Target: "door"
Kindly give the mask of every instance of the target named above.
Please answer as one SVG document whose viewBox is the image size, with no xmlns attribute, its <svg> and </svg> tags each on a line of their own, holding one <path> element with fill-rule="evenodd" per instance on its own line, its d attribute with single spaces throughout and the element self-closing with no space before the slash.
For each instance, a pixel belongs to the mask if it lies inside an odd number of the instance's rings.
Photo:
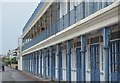
<svg viewBox="0 0 120 83">
<path fill-rule="evenodd" d="M 81 81 L 81 76 L 82 78 L 81 73 L 81 54 L 80 50 L 82 50 L 80 48 L 76 48 L 76 73 L 77 77 L 76 81 L 78 82 Z"/>
<path fill-rule="evenodd" d="M 90 71 L 91 81 L 100 81 L 100 62 L 99 58 L 100 60 L 99 56 L 100 58 L 99 53 L 99 44 L 94 44 L 96 45 L 90 45 L 90 60 L 91 70 Z"/>
<path fill-rule="evenodd" d="M 119 68 L 120 62 L 119 63 L 120 55 L 120 40 L 118 41 L 114 41 L 110 43 L 110 54 L 111 58 L 110 56 L 111 61 L 110 59 L 111 63 L 111 81 L 119 81 L 119 70 L 120 66 Z"/>
</svg>

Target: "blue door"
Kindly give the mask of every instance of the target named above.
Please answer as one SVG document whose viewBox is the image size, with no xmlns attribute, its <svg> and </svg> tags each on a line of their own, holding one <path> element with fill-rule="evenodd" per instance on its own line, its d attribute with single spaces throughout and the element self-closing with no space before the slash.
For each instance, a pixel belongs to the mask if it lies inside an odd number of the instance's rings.
<svg viewBox="0 0 120 83">
<path fill-rule="evenodd" d="M 80 50 L 82 50 L 80 48 L 76 48 L 76 69 L 77 67 L 76 71 L 77 79 L 76 80 L 77 82 L 81 81 L 81 54 Z"/>
<path fill-rule="evenodd" d="M 119 68 L 120 62 L 119 63 L 120 55 L 120 40 L 118 41 L 114 41 L 110 43 L 110 54 L 111 58 L 110 56 L 111 61 L 110 59 L 111 63 L 111 81 L 120 81 L 119 75 L 120 75 L 119 73 L 120 69 L 119 71 L 120 66 Z"/>
<path fill-rule="evenodd" d="M 61 81 L 62 79 L 62 51 L 60 49 L 60 53 L 58 57 L 58 77 Z"/>
<path fill-rule="evenodd" d="M 90 64 L 91 62 L 90 66 L 91 64 L 91 71 L 90 69 L 91 74 L 90 72 L 91 80 L 92 81 L 100 81 L 100 66 L 99 53 L 99 44 L 94 44 L 96 45 L 90 45 Z"/>
</svg>

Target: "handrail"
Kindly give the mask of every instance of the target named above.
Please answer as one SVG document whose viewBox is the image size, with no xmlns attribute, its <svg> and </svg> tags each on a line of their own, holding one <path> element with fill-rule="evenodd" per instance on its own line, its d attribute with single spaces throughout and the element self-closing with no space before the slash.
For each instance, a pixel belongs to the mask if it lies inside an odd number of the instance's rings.
<svg viewBox="0 0 120 83">
<path fill-rule="evenodd" d="M 53 35 L 54 35 L 59 32 L 70 26 L 79 21 L 92 14 L 105 7 L 109 5 L 106 4 L 103 4 L 103 6 L 96 8 L 95 6 L 96 10 L 93 9 L 88 11 L 89 10 L 84 10 L 84 11 L 81 9 L 85 7 L 85 3 L 83 3 L 85 2 L 81 3 L 77 6 L 76 6 L 69 12 L 57 21 L 55 21 L 57 22 L 51 25 L 53 26 L 50 26 L 44 31 L 36 37 L 26 44 L 24 45 L 22 50 L 24 50 L 42 41 L 48 38 Z M 68 15 L 69 13 L 70 15 L 70 25 L 68 22 L 68 18 L 69 20 Z M 93 7 L 92 6 L 90 7 L 89 8 L 89 9 Z M 84 14 L 87 13 L 86 15 Z M 93 3 L 92 1 L 91 3 Z M 109 4 L 110 6 L 110 3 Z M 84 15 L 86 16 L 83 16 Z"/>
<path fill-rule="evenodd" d="M 35 10 L 28 21 L 25 25 L 25 27 L 23 29 L 23 34 L 28 28 L 27 29 L 28 26 L 30 22 L 31 24 L 31 22 L 36 15 L 39 11 L 42 6 L 43 6 L 44 2 L 40 2 Z"/>
</svg>

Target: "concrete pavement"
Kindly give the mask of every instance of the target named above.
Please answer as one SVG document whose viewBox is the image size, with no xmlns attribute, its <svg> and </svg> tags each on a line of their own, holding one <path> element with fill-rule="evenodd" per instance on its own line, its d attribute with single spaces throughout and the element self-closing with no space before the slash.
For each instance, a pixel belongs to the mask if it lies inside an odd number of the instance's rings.
<svg viewBox="0 0 120 83">
<path fill-rule="evenodd" d="M 9 67 L 5 67 L 5 71 L 1 72 L 0 71 L 0 75 L 2 75 L 2 81 L 39 81 L 34 78 L 29 76 L 22 72 Z"/>
</svg>

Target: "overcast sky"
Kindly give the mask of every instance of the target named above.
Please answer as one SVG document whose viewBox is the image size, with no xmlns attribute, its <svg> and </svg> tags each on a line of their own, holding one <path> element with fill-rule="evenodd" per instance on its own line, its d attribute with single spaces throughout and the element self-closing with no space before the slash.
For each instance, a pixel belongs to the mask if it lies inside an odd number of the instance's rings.
<svg viewBox="0 0 120 83">
<path fill-rule="evenodd" d="M 40 1 L 41 0 L 23 0 L 25 1 L 21 0 L 2 0 L 0 3 L 0 53 L 6 54 L 9 51 L 7 50 L 12 50 L 16 48 L 17 48 L 18 44 L 18 37 L 20 37 L 22 33 L 22 30 L 24 26 L 30 17 L 31 15 L 34 11 Z"/>
</svg>

